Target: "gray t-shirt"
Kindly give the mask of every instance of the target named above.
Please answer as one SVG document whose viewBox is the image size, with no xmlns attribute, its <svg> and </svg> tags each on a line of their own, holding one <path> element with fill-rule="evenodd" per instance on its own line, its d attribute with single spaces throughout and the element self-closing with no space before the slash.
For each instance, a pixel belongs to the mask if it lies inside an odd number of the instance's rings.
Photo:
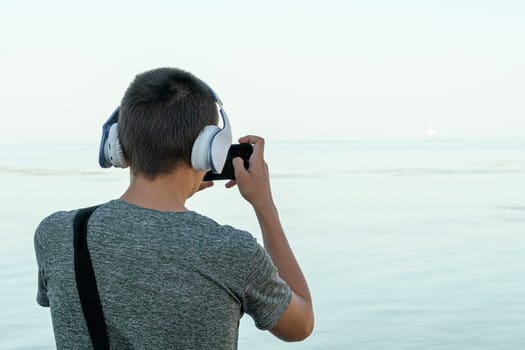
<svg viewBox="0 0 525 350">
<path fill-rule="evenodd" d="M 259 329 L 271 329 L 284 313 L 291 299 L 291 290 L 279 276 L 269 256 L 252 235 L 229 226 L 223 226 L 210 219 L 195 212 L 165 212 L 138 207 L 121 200 L 113 200 L 99 207 L 92 215 L 88 224 L 88 243 L 112 349 L 237 349 L 239 319 L 248 312 Z M 92 349 L 91 343 L 77 293 L 73 262 L 73 219 L 77 211 L 55 213 L 43 220 L 35 232 L 35 248 L 38 265 L 38 284 L 37 303 L 50 307 L 57 349 Z"/>
</svg>

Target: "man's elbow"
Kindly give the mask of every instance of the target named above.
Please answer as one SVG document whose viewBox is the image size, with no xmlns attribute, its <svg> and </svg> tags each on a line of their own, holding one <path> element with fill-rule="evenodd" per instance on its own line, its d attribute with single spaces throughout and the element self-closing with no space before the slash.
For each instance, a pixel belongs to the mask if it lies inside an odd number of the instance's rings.
<svg viewBox="0 0 525 350">
<path fill-rule="evenodd" d="M 280 336 L 278 337 L 287 342 L 299 342 L 304 340 L 309 337 L 312 333 L 314 328 L 314 320 L 313 315 L 300 324 L 295 327 L 293 334 L 289 334 L 285 336 Z"/>
<path fill-rule="evenodd" d="M 270 330 L 273 334 L 282 340 L 289 342 L 296 342 L 301 341 L 310 336 L 313 331 L 314 325 L 314 313 L 311 301 L 307 301 L 293 293 L 291 301 L 287 309 L 277 324 Z"/>
<path fill-rule="evenodd" d="M 314 328 L 314 321 L 313 314 L 310 319 L 308 321 L 303 328 L 303 331 L 301 335 L 296 341 L 300 341 L 304 340 L 309 337 L 312 333 Z"/>
</svg>

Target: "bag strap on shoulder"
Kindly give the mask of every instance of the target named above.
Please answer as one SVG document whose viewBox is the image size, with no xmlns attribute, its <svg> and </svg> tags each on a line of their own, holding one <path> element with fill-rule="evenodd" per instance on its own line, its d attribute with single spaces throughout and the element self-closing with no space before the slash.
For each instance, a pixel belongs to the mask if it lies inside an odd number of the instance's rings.
<svg viewBox="0 0 525 350">
<path fill-rule="evenodd" d="M 109 350 L 109 341 L 98 290 L 92 263 L 87 243 L 87 224 L 91 214 L 100 206 L 95 206 L 87 208 L 80 209 L 75 216 L 73 224 L 74 234 L 73 245 L 74 243 L 74 262 L 76 283 L 82 309 L 92 343 L 95 350 Z"/>
</svg>

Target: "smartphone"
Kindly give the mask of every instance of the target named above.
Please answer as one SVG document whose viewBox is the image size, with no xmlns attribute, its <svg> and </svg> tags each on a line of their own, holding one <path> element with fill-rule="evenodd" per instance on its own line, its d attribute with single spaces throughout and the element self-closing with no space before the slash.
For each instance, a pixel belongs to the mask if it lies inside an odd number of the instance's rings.
<svg viewBox="0 0 525 350">
<path fill-rule="evenodd" d="M 234 168 L 232 162 L 233 159 L 240 156 L 243 160 L 245 169 L 248 169 L 249 165 L 249 159 L 253 151 L 253 144 L 232 144 L 229 149 L 228 153 L 223 170 L 220 174 L 217 174 L 212 171 L 207 172 L 204 177 L 203 181 L 222 180 L 234 180 L 235 178 Z"/>
</svg>

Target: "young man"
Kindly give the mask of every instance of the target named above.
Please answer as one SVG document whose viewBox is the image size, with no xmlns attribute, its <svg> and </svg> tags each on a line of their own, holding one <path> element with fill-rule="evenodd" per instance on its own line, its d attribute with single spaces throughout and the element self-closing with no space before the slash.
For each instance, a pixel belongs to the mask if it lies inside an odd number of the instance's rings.
<svg viewBox="0 0 525 350">
<path fill-rule="evenodd" d="M 249 233 L 222 225 L 185 207 L 185 201 L 198 191 L 213 184 L 202 181 L 205 173 L 192 167 L 191 153 L 195 139 L 207 125 L 216 125 L 218 120 L 216 101 L 208 86 L 189 73 L 174 68 L 162 68 L 139 74 L 127 90 L 121 104 L 118 133 L 124 155 L 130 166 L 131 180 L 129 187 L 120 198 L 101 205 L 92 215 L 88 223 L 88 242 L 111 349 L 233 349 L 237 347 L 239 320 L 245 312 L 253 318 L 258 328 L 270 330 L 275 336 L 290 342 L 305 339 L 313 330 L 313 310 L 308 286 L 284 234 L 271 194 L 268 168 L 264 159 L 264 140 L 256 136 L 245 136 L 238 142 L 254 144 L 254 148 L 247 171 L 239 157 L 233 160 L 236 178 L 225 185 L 230 188 L 237 185 L 242 196 L 253 206 L 262 231 L 265 248 L 261 247 Z M 58 349 L 88 349 L 92 347 L 76 288 L 73 260 L 72 225 L 76 211 L 55 213 L 43 220 L 35 233 L 35 247 L 38 264 L 38 303 L 51 309 L 56 343 Z"/>
</svg>

